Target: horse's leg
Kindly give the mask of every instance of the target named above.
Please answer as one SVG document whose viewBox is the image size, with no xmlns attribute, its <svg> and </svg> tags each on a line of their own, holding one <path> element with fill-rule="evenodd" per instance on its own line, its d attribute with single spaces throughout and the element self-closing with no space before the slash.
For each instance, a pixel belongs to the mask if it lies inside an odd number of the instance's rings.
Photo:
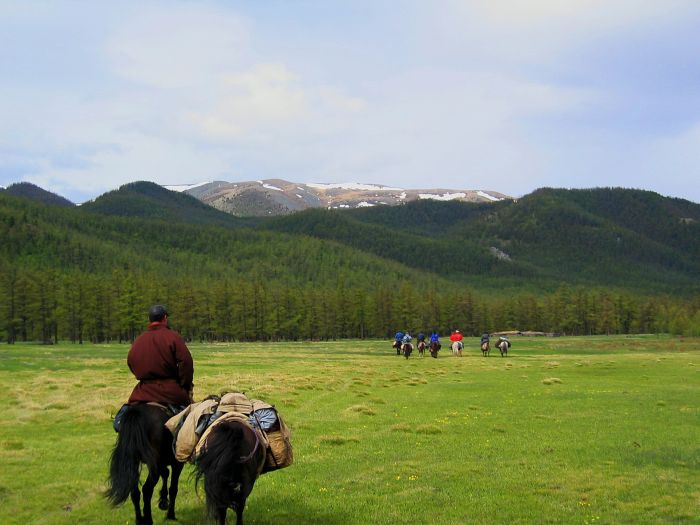
<svg viewBox="0 0 700 525">
<path fill-rule="evenodd" d="M 178 491 L 179 478 L 184 466 L 184 464 L 176 461 L 172 466 L 172 476 L 169 494 L 169 505 L 167 514 L 166 519 L 172 520 L 176 520 L 175 513 L 175 503 Z"/>
<path fill-rule="evenodd" d="M 245 507 L 246 498 L 244 496 L 234 503 L 234 509 L 236 513 L 236 525 L 243 525 L 243 514 Z"/>
<path fill-rule="evenodd" d="M 217 516 L 216 515 L 218 525 L 226 525 L 226 516 L 227 508 L 225 507 L 218 507 L 216 512 Z"/>
<path fill-rule="evenodd" d="M 152 525 L 153 523 L 151 508 L 151 502 L 154 490 L 155 487 L 159 479 L 159 475 L 157 470 L 150 470 L 147 478 L 142 487 L 143 503 L 143 519 L 141 523 L 145 525 Z"/>
<path fill-rule="evenodd" d="M 163 465 L 160 472 L 160 476 L 162 480 L 162 484 L 161 488 L 159 492 L 159 497 L 158 508 L 161 510 L 168 510 L 169 506 L 168 497 L 168 483 L 169 471 L 167 465 Z"/>
<path fill-rule="evenodd" d="M 137 525 L 142 523 L 142 517 L 140 503 L 141 495 L 138 486 L 132 490 L 130 496 L 131 494 L 131 498 L 135 511 L 135 522 Z"/>
</svg>

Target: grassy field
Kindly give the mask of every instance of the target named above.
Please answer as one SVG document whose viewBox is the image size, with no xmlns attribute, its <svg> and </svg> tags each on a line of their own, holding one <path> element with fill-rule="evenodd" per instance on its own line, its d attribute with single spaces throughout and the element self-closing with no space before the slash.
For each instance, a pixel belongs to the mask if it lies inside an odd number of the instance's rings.
<svg viewBox="0 0 700 525">
<path fill-rule="evenodd" d="M 239 390 L 276 404 L 292 429 L 296 464 L 259 478 L 244 516 L 248 525 L 308 524 L 617 523 L 698 523 L 700 503 L 700 340 L 657 336 L 514 339 L 509 358 L 480 356 L 477 339 L 467 341 L 468 355 L 457 359 L 444 350 L 438 359 L 394 356 L 388 341 L 209 345 L 190 345 L 195 359 L 196 399 L 225 390 Z M 0 347 L 0 383 L 7 402 L 0 415 L 0 524 L 133 524 L 131 503 L 112 510 L 102 498 L 109 454 L 116 438 L 110 420 L 135 384 L 125 364 L 128 345 L 4 346 Z M 190 466 L 186 466 L 178 500 L 178 519 L 184 525 L 208 524 L 202 495 L 196 495 Z M 154 510 L 155 523 L 164 523 L 164 512 Z"/>
</svg>

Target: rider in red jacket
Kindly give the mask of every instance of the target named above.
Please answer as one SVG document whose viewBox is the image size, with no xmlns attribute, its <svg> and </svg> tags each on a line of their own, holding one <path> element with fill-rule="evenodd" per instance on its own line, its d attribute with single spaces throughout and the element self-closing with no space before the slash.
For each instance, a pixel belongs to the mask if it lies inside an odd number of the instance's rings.
<svg viewBox="0 0 700 525">
<path fill-rule="evenodd" d="M 147 330 L 135 340 L 127 358 L 128 366 L 139 382 L 133 390 L 128 402 L 130 404 L 141 402 L 157 402 L 166 404 L 185 405 L 192 403 L 193 371 L 193 360 L 190 352 L 181 336 L 168 327 L 168 313 L 163 305 L 154 305 L 149 312 L 150 323 Z"/>
<path fill-rule="evenodd" d="M 455 342 L 461 342 L 463 338 L 463 337 L 459 330 L 454 330 L 456 331 L 453 331 L 450 337 L 450 341 Z"/>
</svg>

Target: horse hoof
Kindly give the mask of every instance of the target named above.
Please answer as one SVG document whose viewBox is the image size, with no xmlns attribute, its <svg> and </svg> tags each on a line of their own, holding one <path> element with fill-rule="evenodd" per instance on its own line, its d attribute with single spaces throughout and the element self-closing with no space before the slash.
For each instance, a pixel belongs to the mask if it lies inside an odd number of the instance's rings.
<svg viewBox="0 0 700 525">
<path fill-rule="evenodd" d="M 168 510 L 169 506 L 168 500 L 166 499 L 161 499 L 158 504 L 158 508 L 163 511 Z"/>
</svg>

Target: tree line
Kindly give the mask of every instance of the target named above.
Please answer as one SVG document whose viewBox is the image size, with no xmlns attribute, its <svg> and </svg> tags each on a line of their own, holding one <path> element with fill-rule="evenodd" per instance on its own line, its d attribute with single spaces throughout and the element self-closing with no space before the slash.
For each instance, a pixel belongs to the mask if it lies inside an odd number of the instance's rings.
<svg viewBox="0 0 700 525">
<path fill-rule="evenodd" d="M 117 269 L 109 275 L 93 275 L 75 272 L 37 271 L 5 266 L 0 277 L 0 342 L 12 343 L 30 341 L 53 343 L 61 341 L 101 343 L 132 341 L 147 325 L 146 312 L 152 303 L 166 304 L 171 314 L 171 325 L 189 341 L 240 341 L 321 340 L 351 338 L 389 338 L 396 330 L 425 331 L 436 329 L 443 335 L 457 328 L 467 335 L 504 330 L 531 330 L 573 335 L 652 333 L 671 333 L 700 336 L 700 297 L 681 299 L 669 296 L 645 297 L 623 292 L 562 286 L 552 293 L 490 297 L 464 287 L 419 289 L 406 282 L 398 286 L 380 286 L 371 290 L 347 286 L 342 280 L 332 287 L 294 287 L 268 282 L 262 278 L 199 280 L 185 278 L 171 279 L 158 275 Z"/>
</svg>

